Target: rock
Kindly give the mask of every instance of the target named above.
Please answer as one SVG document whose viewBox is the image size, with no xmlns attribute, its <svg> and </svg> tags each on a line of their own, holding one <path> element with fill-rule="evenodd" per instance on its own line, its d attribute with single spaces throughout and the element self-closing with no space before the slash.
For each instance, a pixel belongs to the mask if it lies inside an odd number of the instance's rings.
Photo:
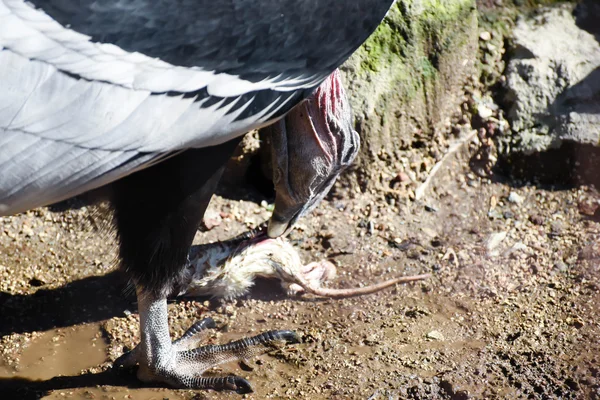
<svg viewBox="0 0 600 400">
<path fill-rule="evenodd" d="M 432 330 L 426 334 L 426 336 L 428 339 L 437 340 L 444 340 L 444 337 L 442 333 L 436 330 Z"/>
<path fill-rule="evenodd" d="M 542 216 L 538 214 L 533 214 L 529 216 L 530 223 L 531 222 L 536 225 L 543 225 L 545 222 L 545 218 Z"/>
<path fill-rule="evenodd" d="M 589 199 L 585 198 L 587 199 L 583 199 L 578 202 L 578 209 L 581 214 L 588 216 L 594 216 L 596 212 L 600 207 L 600 203 L 595 199 Z"/>
<path fill-rule="evenodd" d="M 514 253 L 519 252 L 527 251 L 529 249 L 525 244 L 521 242 L 517 242 L 506 252 L 505 252 L 504 256 L 508 256 Z"/>
<path fill-rule="evenodd" d="M 558 261 L 554 264 L 553 269 L 556 271 L 560 272 L 564 272 L 568 271 L 569 268 L 567 264 L 562 261 Z"/>
<path fill-rule="evenodd" d="M 484 31 L 482 32 L 481 32 L 479 36 L 480 40 L 484 41 L 488 41 L 491 40 L 492 37 L 490 32 Z"/>
<path fill-rule="evenodd" d="M 504 231 L 491 233 L 486 242 L 486 246 L 488 254 L 488 255 L 493 256 L 497 255 L 498 253 L 496 249 L 504 240 L 507 236 L 507 232 Z"/>
<path fill-rule="evenodd" d="M 493 111 L 488 107 L 484 105 L 479 105 L 477 109 L 477 110 L 479 116 L 482 120 L 486 120 L 490 118 L 493 114 Z"/>
<path fill-rule="evenodd" d="M 503 219 L 514 219 L 515 216 L 513 212 L 509 210 L 502 212 Z"/>
<path fill-rule="evenodd" d="M 505 72 L 507 93 L 505 100 L 509 108 L 507 116 L 513 131 L 509 147 L 512 152 L 531 154 L 559 147 L 565 142 L 592 145 L 600 144 L 600 43 L 597 37 L 578 26 L 571 6 L 563 6 L 552 9 L 546 9 L 534 18 L 519 21 L 513 32 L 512 55 Z"/>
<path fill-rule="evenodd" d="M 424 227 L 422 228 L 421 228 L 423 232 L 424 233 L 431 238 L 433 238 L 437 237 L 437 232 L 430 228 Z"/>
<path fill-rule="evenodd" d="M 261 146 L 261 141 L 259 137 L 258 131 L 252 131 L 245 135 L 227 164 L 227 166 L 221 180 L 221 185 L 224 185 L 230 188 L 235 188 L 247 180 L 248 171 L 251 166 L 254 157 L 263 151 L 267 154 L 270 150 L 269 145 Z M 265 171 L 265 174 L 269 174 L 267 176 L 270 180 L 270 171 Z"/>
<path fill-rule="evenodd" d="M 512 191 L 511 191 L 508 197 L 508 201 L 515 204 L 522 204 L 524 200 L 524 198 L 517 193 Z"/>
<path fill-rule="evenodd" d="M 556 220 L 551 223 L 551 235 L 555 236 L 559 236 L 563 233 L 564 229 L 564 223 L 560 220 Z"/>
<path fill-rule="evenodd" d="M 222 218 L 219 213 L 216 212 L 211 210 L 208 210 L 203 218 L 202 223 L 202 227 L 204 231 L 209 231 L 220 225 L 222 222 Z"/>
<path fill-rule="evenodd" d="M 504 218 L 504 214 L 494 208 L 487 213 L 488 217 L 492 219 L 500 219 Z"/>
<path fill-rule="evenodd" d="M 34 234 L 34 232 L 32 228 L 26 225 L 23 225 L 21 232 L 26 236 L 24 237 L 32 237 Z"/>
</svg>

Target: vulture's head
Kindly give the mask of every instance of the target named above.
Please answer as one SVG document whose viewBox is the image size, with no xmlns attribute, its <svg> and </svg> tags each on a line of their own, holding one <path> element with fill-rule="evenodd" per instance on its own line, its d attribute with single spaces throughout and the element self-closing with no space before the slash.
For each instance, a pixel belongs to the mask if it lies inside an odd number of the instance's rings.
<svg viewBox="0 0 600 400">
<path fill-rule="evenodd" d="M 361 141 L 353 127 L 351 110 L 342 85 L 340 73 L 336 70 L 315 92 L 311 97 L 297 106 L 282 119 L 270 127 L 271 132 L 273 177 L 276 193 L 275 207 L 269 223 L 268 234 L 272 238 L 287 234 L 298 218 L 310 211 L 324 198 L 341 172 L 348 167 L 357 155 Z"/>
</svg>

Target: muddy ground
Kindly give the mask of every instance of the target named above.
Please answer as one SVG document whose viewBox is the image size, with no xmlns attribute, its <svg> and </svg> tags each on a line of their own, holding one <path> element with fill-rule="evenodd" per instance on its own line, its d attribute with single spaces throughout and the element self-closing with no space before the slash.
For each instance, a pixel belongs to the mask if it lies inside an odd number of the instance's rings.
<svg viewBox="0 0 600 400">
<path fill-rule="evenodd" d="M 231 303 L 205 299 L 178 299 L 169 304 L 172 335 L 178 335 L 199 318 L 212 316 L 220 326 L 208 342 L 221 342 L 272 329 L 294 329 L 302 335 L 304 342 L 260 357 L 245 365 L 227 364 L 209 374 L 238 374 L 250 380 L 256 392 L 243 398 L 340 399 L 455 398 L 600 398 L 600 249 L 599 194 L 590 188 L 554 188 L 507 180 L 496 173 L 493 180 L 477 178 L 467 166 L 477 144 L 472 142 L 448 159 L 421 201 L 411 201 L 404 195 L 402 182 L 386 195 L 367 193 L 334 193 L 290 235 L 306 261 L 328 258 L 339 266 L 339 274 L 330 286 L 351 287 L 402 275 L 432 272 L 434 277 L 425 282 L 407 285 L 364 297 L 341 300 L 289 299 L 274 281 L 260 282 L 249 297 Z M 238 399 L 236 394 L 142 387 L 134 375 L 111 372 L 111 363 L 122 351 L 138 342 L 138 329 L 135 299 L 114 266 L 114 241 L 100 215 L 70 202 L 71 209 L 46 208 L 0 219 L 0 336 L 0 399 Z M 269 218 L 268 206 L 251 190 L 248 199 L 216 196 L 207 215 L 208 230 L 197 234 L 196 242 L 229 238 Z"/>
</svg>

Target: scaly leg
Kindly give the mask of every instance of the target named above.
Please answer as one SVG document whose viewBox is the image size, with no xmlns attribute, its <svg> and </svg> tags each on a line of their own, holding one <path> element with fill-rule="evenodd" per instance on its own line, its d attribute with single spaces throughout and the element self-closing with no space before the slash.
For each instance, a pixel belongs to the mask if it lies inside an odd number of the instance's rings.
<svg viewBox="0 0 600 400">
<path fill-rule="evenodd" d="M 137 375 L 139 379 L 145 382 L 163 382 L 175 387 L 197 389 L 232 390 L 238 393 L 250 393 L 252 389 L 248 381 L 238 376 L 214 377 L 203 377 L 202 373 L 208 369 L 234 360 L 246 360 L 287 343 L 300 343 L 297 334 L 291 331 L 268 331 L 252 337 L 245 338 L 222 345 L 209 345 L 193 348 L 199 341 L 206 330 L 215 327 L 213 319 L 207 319 L 197 322 L 180 338 L 172 342 L 169 333 L 167 319 L 167 303 L 165 299 L 138 292 L 141 333 L 141 342 L 135 349 L 119 358 L 115 363 L 115 367 L 125 367 L 139 364 Z"/>
<path fill-rule="evenodd" d="M 209 321 L 196 325 L 178 340 L 172 342 L 169 334 L 166 298 L 179 283 L 184 273 L 193 239 L 229 156 L 237 145 L 239 139 L 209 148 L 188 150 L 150 168 L 140 171 L 114 183 L 110 200 L 115 212 L 115 220 L 120 244 L 119 249 L 122 267 L 136 286 L 140 319 L 141 342 L 134 350 L 120 358 L 115 364 L 126 367 L 139 364 L 138 377 L 144 381 L 163 382 L 176 387 L 195 388 L 227 389 L 245 392 L 250 390 L 249 383 L 239 377 L 210 378 L 200 375 L 207 369 L 227 361 L 247 358 L 263 352 L 271 346 L 281 342 L 297 342 L 297 336 L 290 331 L 272 332 L 224 345 L 194 348 L 203 329 L 211 326 Z"/>
</svg>

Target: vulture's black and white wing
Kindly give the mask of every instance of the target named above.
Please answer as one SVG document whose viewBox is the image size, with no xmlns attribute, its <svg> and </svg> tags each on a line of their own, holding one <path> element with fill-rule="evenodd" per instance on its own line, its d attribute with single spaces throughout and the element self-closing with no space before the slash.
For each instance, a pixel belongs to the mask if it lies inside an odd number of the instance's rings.
<svg viewBox="0 0 600 400">
<path fill-rule="evenodd" d="M 283 115 L 315 88 L 357 48 L 376 27 L 389 8 L 390 0 L 219 0 L 0 0 L 0 215 L 13 213 L 64 199 L 108 183 L 187 148 L 208 146 L 224 142 L 251 129 L 264 125 Z"/>
</svg>

